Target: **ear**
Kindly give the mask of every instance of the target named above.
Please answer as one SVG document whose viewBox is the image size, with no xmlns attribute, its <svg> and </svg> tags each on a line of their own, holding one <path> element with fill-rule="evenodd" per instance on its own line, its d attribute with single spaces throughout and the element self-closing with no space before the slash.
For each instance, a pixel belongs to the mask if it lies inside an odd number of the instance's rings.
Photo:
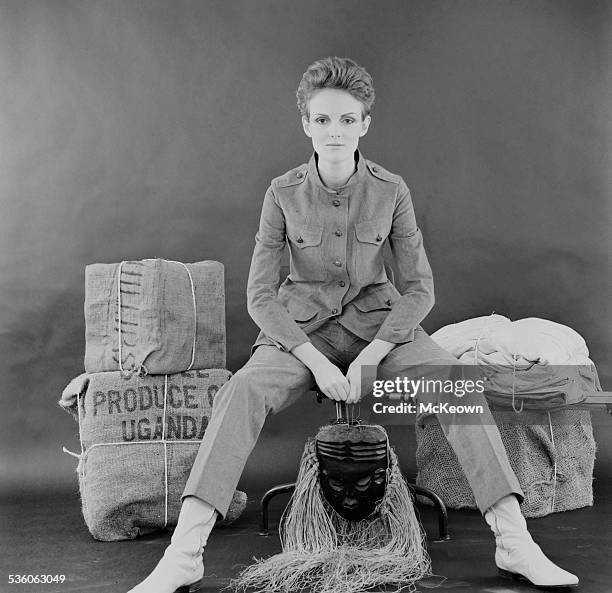
<svg viewBox="0 0 612 593">
<path fill-rule="evenodd" d="M 303 129 L 307 137 L 312 137 L 311 134 L 310 130 L 309 119 L 303 115 L 302 119 L 302 123 Z"/>
<path fill-rule="evenodd" d="M 362 137 L 366 135 L 368 131 L 371 121 L 371 116 L 369 115 L 363 119 L 362 124 L 362 128 L 360 132 L 360 137 Z"/>
</svg>

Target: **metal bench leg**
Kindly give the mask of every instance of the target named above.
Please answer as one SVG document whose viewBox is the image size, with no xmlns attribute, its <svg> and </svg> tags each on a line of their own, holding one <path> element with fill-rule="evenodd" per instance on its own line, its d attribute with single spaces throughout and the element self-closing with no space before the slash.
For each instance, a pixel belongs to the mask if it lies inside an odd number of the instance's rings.
<svg viewBox="0 0 612 593">
<path fill-rule="evenodd" d="M 269 520 L 268 507 L 271 499 L 280 494 L 291 492 L 295 489 L 296 483 L 286 483 L 273 487 L 264 494 L 260 502 L 260 530 L 259 535 L 264 536 L 268 536 L 269 534 L 268 526 Z"/>
<path fill-rule="evenodd" d="M 431 500 L 438 510 L 439 535 L 439 539 L 434 541 L 447 541 L 451 539 L 448 527 L 448 515 L 446 507 L 444 503 L 439 496 L 429 489 L 410 483 L 409 488 L 416 494 L 422 495 Z"/>
</svg>

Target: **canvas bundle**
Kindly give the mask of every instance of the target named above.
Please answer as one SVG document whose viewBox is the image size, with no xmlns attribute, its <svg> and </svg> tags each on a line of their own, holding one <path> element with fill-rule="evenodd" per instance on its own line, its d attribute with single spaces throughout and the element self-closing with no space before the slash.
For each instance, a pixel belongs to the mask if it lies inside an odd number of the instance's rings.
<svg viewBox="0 0 612 593">
<path fill-rule="evenodd" d="M 485 394 L 488 402 L 496 408 L 542 410 L 542 411 L 558 409 L 584 401 L 586 392 L 601 391 L 601 386 L 595 365 L 546 365 L 534 364 L 528 369 L 516 370 L 511 367 L 498 365 L 491 365 L 484 368 L 488 378 Z"/>
<path fill-rule="evenodd" d="M 224 368 L 226 363 L 224 287 L 224 267 L 219 261 L 208 261 L 186 264 L 157 259 L 109 264 L 93 264 L 86 267 L 85 321 L 86 335 L 85 370 L 89 373 L 120 370 L 133 370 L 153 374 L 177 373 L 187 369 Z"/>
<path fill-rule="evenodd" d="M 513 469 L 525 494 L 525 499 L 521 507 L 525 517 L 540 517 L 552 513 L 593 505 L 592 481 L 596 447 L 593 435 L 590 413 L 585 410 L 560 410 L 555 412 L 524 411 L 520 414 L 504 411 L 492 411 Z M 416 428 L 417 446 L 417 484 L 429 488 L 439 495 L 449 508 L 477 508 L 471 489 L 455 455 L 437 422 L 432 422 Z"/>
<path fill-rule="evenodd" d="M 89 376 L 86 391 L 78 398 L 79 427 L 82 451 L 79 457 L 78 472 L 83 515 L 91 533 L 97 540 L 110 541 L 130 539 L 151 531 L 176 525 L 181 502 L 180 498 L 210 416 L 214 397 L 219 387 L 228 381 L 231 373 L 223 369 L 207 369 L 168 375 L 129 376 L 119 372 L 96 373 Z M 230 522 L 239 516 L 246 504 L 246 494 L 237 491 L 225 521 Z"/>
</svg>

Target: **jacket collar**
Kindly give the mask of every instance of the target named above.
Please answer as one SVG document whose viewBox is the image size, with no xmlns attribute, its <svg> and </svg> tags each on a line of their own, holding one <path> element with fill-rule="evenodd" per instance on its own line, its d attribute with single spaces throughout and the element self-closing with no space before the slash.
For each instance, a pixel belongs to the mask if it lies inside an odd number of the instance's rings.
<svg viewBox="0 0 612 593">
<path fill-rule="evenodd" d="M 349 179 L 346 184 L 340 187 L 332 189 L 324 185 L 319 175 L 317 165 L 318 155 L 315 151 L 311 156 L 308 163 L 308 176 L 314 184 L 330 194 L 336 194 L 343 190 L 358 184 L 363 180 L 366 170 L 366 164 L 365 159 L 359 150 L 355 150 L 355 158 L 357 162 L 357 168 L 354 174 Z"/>
</svg>

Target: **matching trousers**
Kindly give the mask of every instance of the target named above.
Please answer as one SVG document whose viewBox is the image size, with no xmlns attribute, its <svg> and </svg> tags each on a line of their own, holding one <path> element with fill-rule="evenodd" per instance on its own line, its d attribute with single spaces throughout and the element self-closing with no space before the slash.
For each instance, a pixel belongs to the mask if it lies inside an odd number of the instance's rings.
<svg viewBox="0 0 612 593">
<path fill-rule="evenodd" d="M 225 515 L 247 460 L 256 443 L 268 414 L 275 414 L 295 402 L 315 386 L 314 376 L 300 360 L 272 344 L 265 343 L 256 347 L 249 360 L 216 394 L 209 423 L 182 496 L 195 496 L 212 505 L 221 516 Z M 436 414 L 444 432 L 464 471 L 482 513 L 501 498 L 512 493 L 523 499 L 523 492 L 509 462 L 498 430 L 483 394 L 474 392 L 461 396 L 461 405 L 482 405 L 484 413 L 464 415 L 445 412 Z M 470 369 L 441 348 L 419 326 L 412 342 L 397 345 L 381 362 L 377 369 L 378 378 L 384 380 L 429 378 L 440 379 L 456 378 Z M 330 319 L 326 324 L 309 335 L 312 344 L 343 372 L 368 343 L 343 327 L 336 319 Z M 438 392 L 419 393 L 418 403 L 438 403 L 449 400 L 449 394 Z M 425 420 L 424 414 L 416 414 L 417 426 Z"/>
</svg>

